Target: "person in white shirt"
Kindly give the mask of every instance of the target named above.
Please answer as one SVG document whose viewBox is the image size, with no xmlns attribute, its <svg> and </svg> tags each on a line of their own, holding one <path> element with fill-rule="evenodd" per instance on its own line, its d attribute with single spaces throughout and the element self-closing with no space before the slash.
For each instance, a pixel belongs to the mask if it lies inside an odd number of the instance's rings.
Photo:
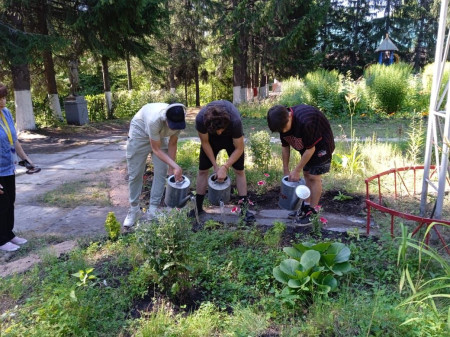
<svg viewBox="0 0 450 337">
<path fill-rule="evenodd" d="M 177 143 L 179 134 L 186 126 L 185 119 L 186 109 L 184 105 L 177 103 L 172 104 L 160 103 L 150 103 L 142 107 L 132 119 L 128 136 L 126 155 L 129 180 L 129 196 L 130 208 L 123 224 L 124 228 L 133 226 L 142 214 L 139 205 L 139 197 L 142 191 L 143 180 L 143 176 L 145 172 L 147 156 L 151 153 L 154 169 L 154 174 L 151 189 L 149 207 L 145 216 L 148 220 L 154 218 L 164 192 L 165 184 L 167 175 L 174 175 L 176 181 L 182 181 L 182 169 L 176 162 Z"/>
</svg>

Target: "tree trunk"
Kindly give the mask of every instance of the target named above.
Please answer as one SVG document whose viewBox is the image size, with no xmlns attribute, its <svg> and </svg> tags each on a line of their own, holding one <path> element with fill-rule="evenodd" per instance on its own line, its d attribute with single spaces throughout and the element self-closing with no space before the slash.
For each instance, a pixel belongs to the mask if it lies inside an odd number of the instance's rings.
<svg viewBox="0 0 450 337">
<path fill-rule="evenodd" d="M 33 110 L 31 94 L 30 87 L 31 87 L 30 80 L 30 74 L 29 69 L 27 64 L 20 65 L 11 65 L 11 71 L 13 82 L 15 101 L 16 115 L 16 119 L 17 131 L 30 130 L 35 130 L 36 128 L 34 115 Z"/>
<path fill-rule="evenodd" d="M 196 98 L 195 103 L 197 108 L 198 107 L 200 106 L 200 93 L 199 76 L 199 68 L 197 63 L 195 63 L 194 68 L 195 86 L 196 94 Z"/>
<path fill-rule="evenodd" d="M 127 52 L 126 59 L 127 74 L 128 84 L 128 90 L 132 90 L 133 89 L 132 82 L 131 66 L 130 61 L 130 57 L 128 53 Z"/>
<path fill-rule="evenodd" d="M 53 115 L 55 118 L 61 121 L 63 120 L 60 102 L 57 89 L 57 85 L 55 77 L 55 72 L 53 59 L 50 45 L 47 50 L 46 48 L 42 53 L 47 90 L 47 94 L 49 99 L 49 105 Z M 47 3 L 45 0 L 41 5 L 39 9 L 38 16 L 38 23 L 37 27 L 40 34 L 47 36 L 48 35 L 47 18 Z"/>
<path fill-rule="evenodd" d="M 102 64 L 102 68 L 103 80 L 105 97 L 107 110 L 107 119 L 113 119 L 112 102 L 112 97 L 110 85 L 109 69 L 108 64 L 108 59 L 109 58 L 104 55 L 103 54 L 101 60 Z"/>
<path fill-rule="evenodd" d="M 241 85 L 240 87 L 241 79 L 241 68 L 239 64 L 237 58 L 237 54 L 233 59 L 233 104 L 238 105 L 241 103 Z"/>
</svg>

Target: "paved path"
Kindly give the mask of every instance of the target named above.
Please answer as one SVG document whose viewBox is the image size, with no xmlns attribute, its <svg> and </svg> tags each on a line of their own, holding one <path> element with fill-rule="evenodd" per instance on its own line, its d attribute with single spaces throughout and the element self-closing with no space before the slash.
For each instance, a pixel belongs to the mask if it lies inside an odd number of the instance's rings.
<svg viewBox="0 0 450 337">
<path fill-rule="evenodd" d="M 16 178 L 17 197 L 15 211 L 15 230 L 19 235 L 29 238 L 41 236 L 54 235 L 71 244 L 56 245 L 54 249 L 58 255 L 74 247 L 73 240 L 80 237 L 94 235 L 104 235 L 104 223 L 108 212 L 114 211 L 118 220 L 122 222 L 127 212 L 127 186 L 124 180 L 117 190 L 125 202 L 106 207 L 92 206 L 76 206 L 72 208 L 63 208 L 51 206 L 43 206 L 35 201 L 38 196 L 55 189 L 67 182 L 79 181 L 91 174 L 101 174 L 108 173 L 114 175 L 118 166 L 124 167 L 126 141 L 125 137 L 111 137 L 92 141 L 88 145 L 60 152 L 31 154 L 31 158 L 35 164 L 42 168 L 41 172 L 31 175 L 25 174 L 25 168 L 18 167 Z M 345 232 L 348 229 L 357 228 L 364 233 L 365 219 L 323 212 L 323 216 L 328 219 L 327 229 Z M 3 262 L 9 260 L 8 255 L 13 254 L 0 252 L 0 277 L 11 273 L 25 270 L 37 260 L 31 255 L 20 260 L 7 263 Z M 256 213 L 257 223 L 262 226 L 270 226 L 277 220 L 282 221 L 289 226 L 295 226 L 287 218 L 288 211 L 277 209 L 272 210 L 261 210 Z M 210 218 L 228 223 L 237 223 L 239 217 L 232 213 L 230 205 L 221 215 L 219 207 L 207 209 L 207 214 L 203 216 L 202 220 Z"/>
</svg>

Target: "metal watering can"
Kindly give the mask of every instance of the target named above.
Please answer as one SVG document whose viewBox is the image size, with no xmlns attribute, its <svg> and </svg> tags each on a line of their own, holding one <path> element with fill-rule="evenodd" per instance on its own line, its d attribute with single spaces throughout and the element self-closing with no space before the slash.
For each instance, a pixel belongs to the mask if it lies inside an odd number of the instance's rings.
<svg viewBox="0 0 450 337">
<path fill-rule="evenodd" d="M 182 181 L 176 183 L 174 175 L 172 175 L 167 178 L 167 184 L 165 196 L 165 203 L 168 207 L 172 207 L 172 208 L 176 207 L 180 208 L 184 206 L 190 198 L 191 194 L 189 190 L 190 180 L 186 176 L 182 175 Z"/>
<path fill-rule="evenodd" d="M 231 180 L 228 175 L 223 182 L 217 182 L 217 178 L 215 173 L 209 177 L 208 182 L 208 199 L 211 204 L 219 206 L 221 201 L 225 203 L 229 202 L 230 198 L 231 186 Z"/>
<path fill-rule="evenodd" d="M 305 181 L 303 178 L 296 182 L 289 181 L 287 176 L 283 176 L 281 183 L 281 187 L 278 205 L 282 208 L 288 210 L 293 210 L 297 209 L 298 204 L 301 199 L 299 197 L 296 193 L 296 188 L 301 185 L 305 185 Z"/>
</svg>

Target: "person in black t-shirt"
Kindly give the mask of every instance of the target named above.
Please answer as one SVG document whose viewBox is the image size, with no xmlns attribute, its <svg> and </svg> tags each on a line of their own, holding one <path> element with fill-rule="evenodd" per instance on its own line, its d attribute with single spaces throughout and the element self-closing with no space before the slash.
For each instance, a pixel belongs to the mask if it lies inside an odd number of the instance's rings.
<svg viewBox="0 0 450 337">
<path fill-rule="evenodd" d="M 282 145 L 282 158 L 284 175 L 289 175 L 289 181 L 297 181 L 300 179 L 302 170 L 307 187 L 312 191 L 310 197 L 303 202 L 298 215 L 295 211 L 289 214 L 290 217 L 297 217 L 296 222 L 301 225 L 308 225 L 311 223 L 309 215 L 315 212 L 314 208 L 318 205 L 322 191 L 322 174 L 329 172 L 331 163 L 332 154 L 335 148 L 334 138 L 329 121 L 321 111 L 309 105 L 298 105 L 291 107 L 287 107 L 280 105 L 276 105 L 269 110 L 267 116 L 267 120 L 269 128 L 272 132 L 279 132 Z M 301 161 L 296 165 L 292 171 L 289 170 L 290 152 L 291 147 L 301 153 Z"/>
<path fill-rule="evenodd" d="M 219 182 L 223 181 L 227 176 L 228 169 L 232 166 L 236 176 L 236 182 L 239 198 L 242 202 L 242 208 L 248 211 L 243 215 L 246 222 L 255 220 L 254 214 L 248 210 L 247 183 L 244 168 L 244 137 L 242 123 L 239 111 L 231 102 L 223 100 L 219 100 L 210 103 L 200 110 L 196 118 L 195 126 L 201 142 L 201 148 L 199 158 L 199 168 L 196 187 L 196 199 L 197 209 L 199 214 L 203 213 L 203 203 L 206 192 L 209 170 L 212 166 Z M 227 150 L 229 158 L 224 165 L 218 166 L 216 159 L 218 152 L 223 149 Z M 190 211 L 190 216 L 194 216 L 194 212 Z"/>
</svg>

